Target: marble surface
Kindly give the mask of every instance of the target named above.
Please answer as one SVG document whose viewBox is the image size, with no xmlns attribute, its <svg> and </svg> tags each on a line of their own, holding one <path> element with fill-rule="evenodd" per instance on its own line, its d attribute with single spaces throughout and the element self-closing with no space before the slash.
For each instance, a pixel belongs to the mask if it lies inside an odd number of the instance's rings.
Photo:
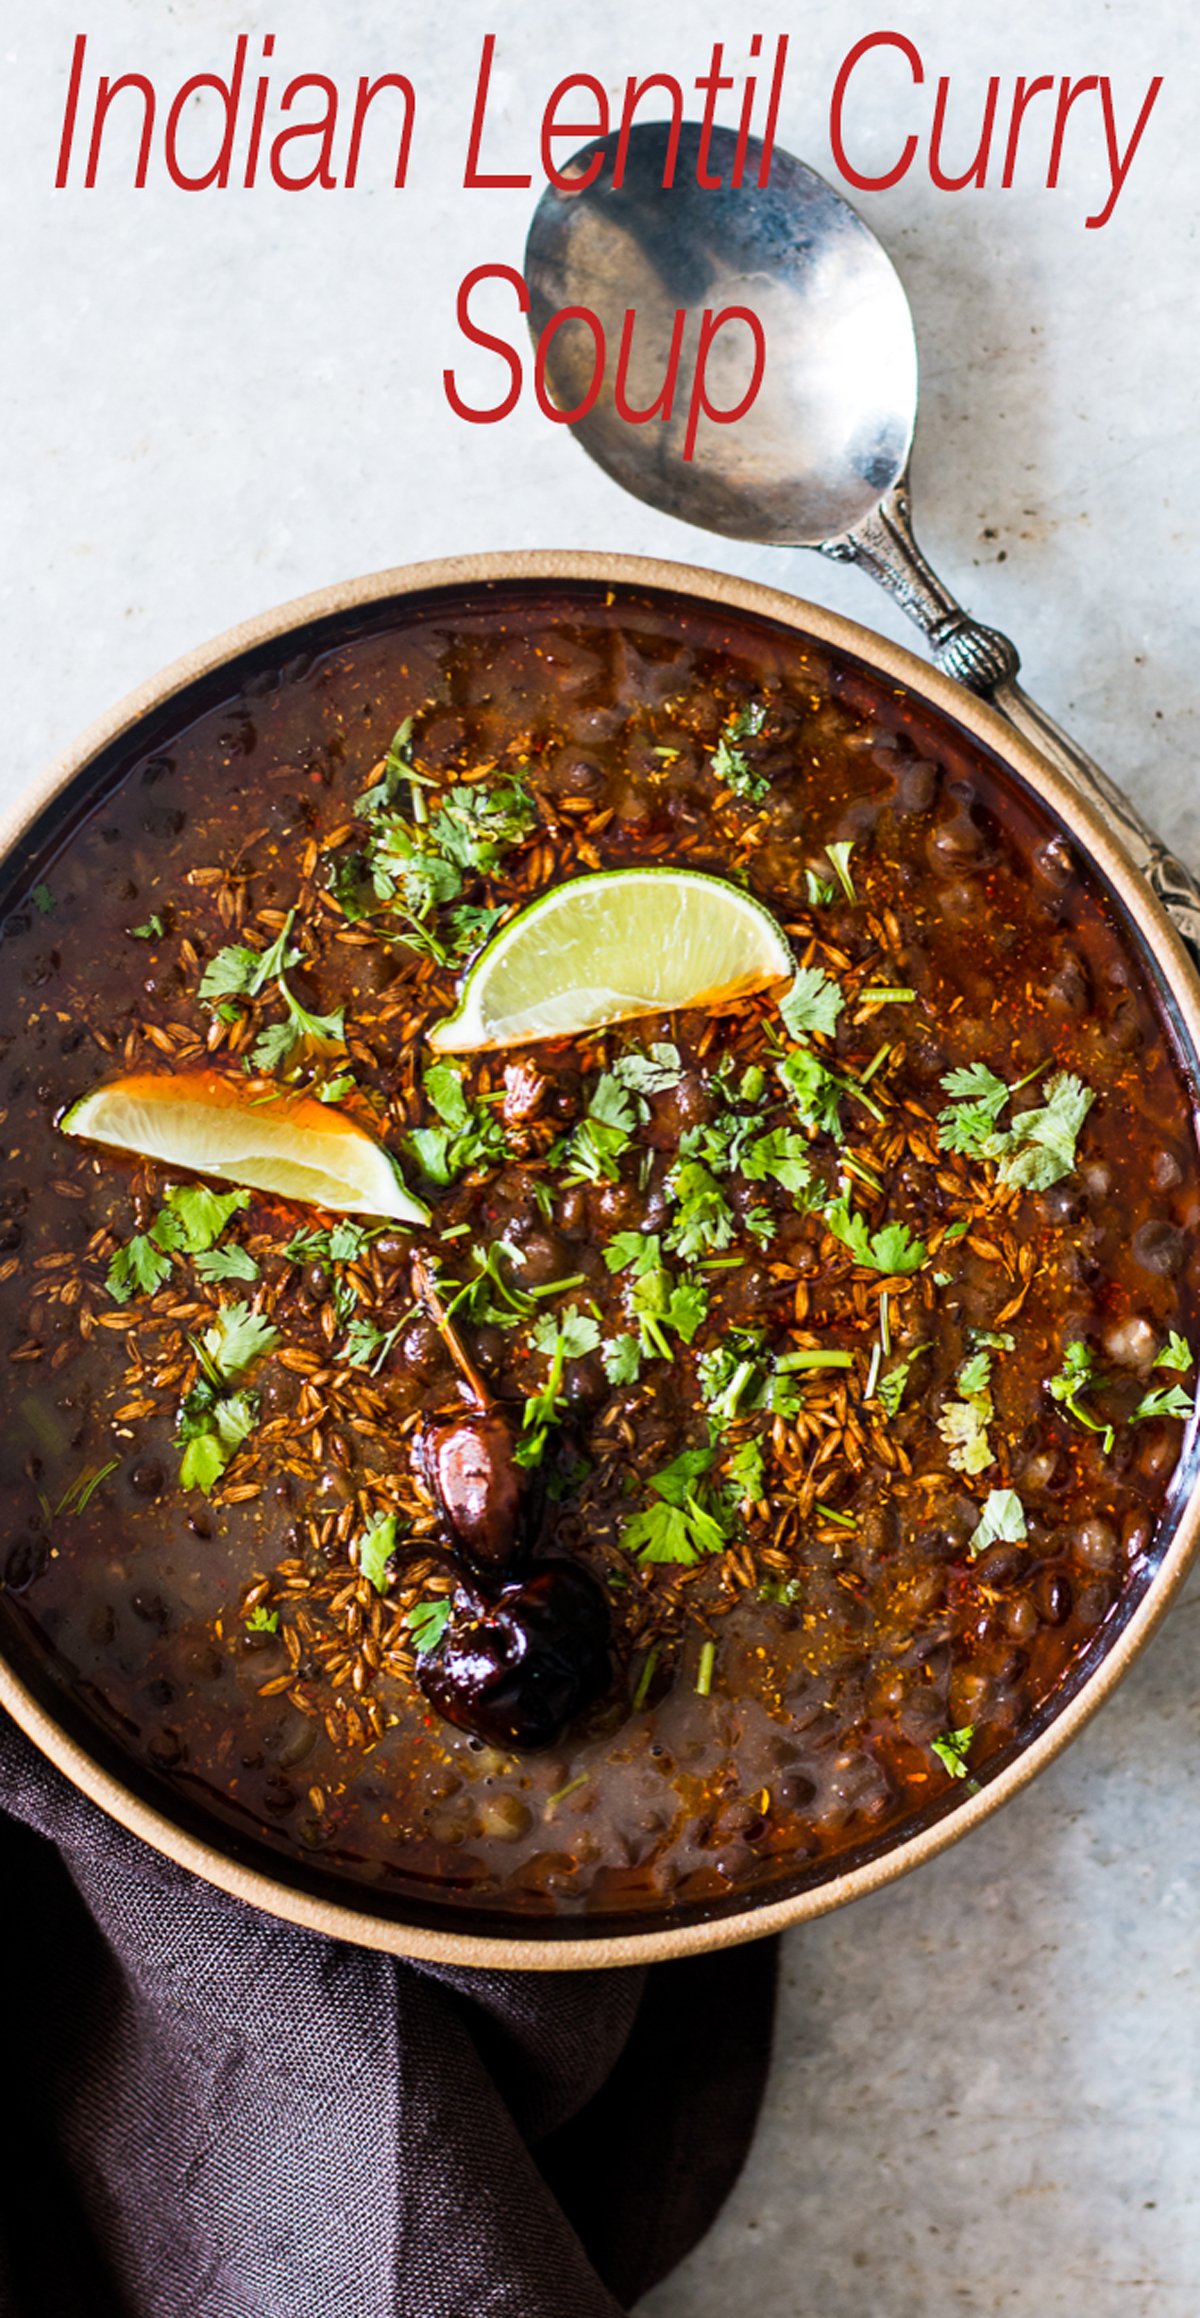
<svg viewBox="0 0 1200 2318">
<path fill-rule="evenodd" d="M 500 427 L 465 427 L 444 402 L 440 373 L 457 356 L 453 291 L 470 265 L 520 261 L 531 193 L 462 191 L 462 162 L 480 37 L 497 32 L 493 166 L 535 167 L 535 116 L 560 73 L 701 72 L 719 36 L 739 63 L 750 30 L 793 35 L 780 140 L 829 174 L 828 91 L 852 41 L 892 20 L 853 0 L 795 0 L 773 20 L 706 0 L 618 1 L 579 21 L 539 0 L 513 10 L 462 0 L 452 16 L 413 3 L 243 0 L 46 0 L 3 23 L 0 163 L 10 227 L 0 243 L 0 287 L 10 328 L 0 424 L 0 571 L 7 711 L 0 794 L 10 796 L 89 719 L 160 663 L 239 618 L 330 579 L 421 556 L 478 548 L 587 545 L 673 556 L 765 577 L 910 641 L 903 619 L 862 579 L 809 556 L 718 543 L 628 502 L 527 402 Z M 1115 1700 L 1033 1790 L 921 1875 L 788 1939 L 775 2076 L 755 2153 L 732 2203 L 694 2258 L 644 2305 L 644 2318 L 1043 2318 L 1192 2318 L 1200 2304 L 1197 1893 L 1200 1750 L 1194 1587 Z M 1058 189 L 1045 188 L 1046 138 L 1033 135 L 1013 187 L 940 193 L 921 162 L 894 191 L 859 198 L 902 270 L 917 316 L 924 396 L 914 476 L 920 534 L 950 585 L 1020 642 L 1028 686 L 1136 795 L 1175 846 L 1200 858 L 1197 728 L 1200 475 L 1194 272 L 1200 157 L 1190 113 L 1199 38 L 1186 0 L 907 1 L 902 28 L 950 85 L 949 133 L 968 154 L 992 72 L 1006 109 L 1016 73 L 1112 73 L 1124 124 L 1158 72 L 1165 85 L 1111 223 L 1085 231 L 1104 174 L 1098 120 L 1072 116 Z M 191 71 L 226 69 L 236 32 L 277 32 L 280 73 L 409 71 L 418 89 L 410 190 L 184 195 L 157 182 L 55 193 L 52 182 L 70 44 L 82 24 L 99 70 L 147 70 L 169 92 Z M 882 168 L 903 127 L 927 124 L 932 96 L 881 74 L 854 117 L 865 165 Z"/>
</svg>

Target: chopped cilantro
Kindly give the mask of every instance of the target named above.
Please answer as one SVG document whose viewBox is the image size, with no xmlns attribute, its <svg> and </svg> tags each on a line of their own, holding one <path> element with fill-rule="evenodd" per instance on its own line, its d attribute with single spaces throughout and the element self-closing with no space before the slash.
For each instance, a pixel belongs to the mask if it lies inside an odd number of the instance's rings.
<svg viewBox="0 0 1200 2318">
<path fill-rule="evenodd" d="M 564 1147 L 567 1183 L 619 1181 L 620 1161 L 631 1140 L 634 1128 L 649 1116 L 648 1106 L 640 1093 L 630 1091 L 615 1070 L 602 1073 L 589 1099 L 586 1117 L 574 1128 Z"/>
<path fill-rule="evenodd" d="M 427 1656 L 439 1645 L 451 1615 L 452 1605 L 448 1599 L 419 1601 L 409 1608 L 405 1619 L 413 1649 L 418 1656 Z"/>
<path fill-rule="evenodd" d="M 599 1346 L 602 1336 L 596 1319 L 570 1304 L 559 1315 L 544 1313 L 533 1327 L 532 1340 L 536 1349 L 549 1356 L 550 1368 L 542 1389 L 526 1400 L 523 1421 L 523 1436 L 514 1453 L 517 1463 L 528 1468 L 542 1463 L 551 1428 L 559 1422 L 566 1402 L 562 1387 L 566 1360 L 584 1357 Z"/>
<path fill-rule="evenodd" d="M 642 1357 L 637 1338 L 626 1331 L 606 1341 L 601 1348 L 601 1356 L 606 1376 L 610 1384 L 616 1387 L 637 1383 L 640 1375 Z"/>
<path fill-rule="evenodd" d="M 258 1412 L 258 1395 L 251 1392 L 223 1393 L 203 1376 L 187 1395 L 180 1412 L 177 1436 L 184 1449 L 180 1472 L 181 1488 L 198 1487 L 208 1495 L 235 1452 L 254 1429 Z"/>
<path fill-rule="evenodd" d="M 1054 1400 L 1064 1407 L 1081 1427 L 1103 1436 L 1103 1451 L 1110 1455 L 1116 1438 L 1114 1425 L 1095 1417 L 1081 1405 L 1081 1396 L 1086 1392 L 1104 1388 L 1105 1380 L 1098 1375 L 1093 1354 L 1083 1342 L 1074 1339 L 1065 1349 L 1062 1366 L 1058 1374 L 1047 1381 L 1047 1389 Z"/>
<path fill-rule="evenodd" d="M 736 1503 L 740 1505 L 757 1505 L 765 1498 L 766 1490 L 763 1452 L 759 1441 L 752 1437 L 739 1444 L 730 1457 L 727 1472 L 728 1485 Z"/>
<path fill-rule="evenodd" d="M 532 1340 L 536 1348 L 554 1357 L 561 1355 L 563 1359 L 582 1357 L 596 1348 L 600 1340 L 600 1331 L 596 1319 L 569 1304 L 560 1315 L 545 1314 L 540 1317 L 532 1330 Z"/>
<path fill-rule="evenodd" d="M 723 1517 L 705 1481 L 714 1460 L 715 1450 L 711 1447 L 682 1451 L 669 1465 L 650 1477 L 649 1485 L 658 1500 L 633 1517 L 621 1531 L 619 1543 L 643 1562 L 694 1565 L 702 1556 L 721 1552 L 729 1541 Z"/>
<path fill-rule="evenodd" d="M 32 897 L 38 913 L 43 916 L 51 914 L 56 906 L 55 898 L 49 885 L 43 881 L 34 887 Z"/>
<path fill-rule="evenodd" d="M 214 1324 L 205 1331 L 202 1342 L 210 1363 L 221 1381 L 230 1381 L 244 1373 L 254 1362 L 268 1353 L 278 1340 L 278 1332 L 268 1320 L 244 1302 L 220 1305 Z"/>
<path fill-rule="evenodd" d="M 925 1245 L 904 1223 L 891 1222 L 870 1233 L 860 1211 L 851 1209 L 844 1194 L 840 1199 L 828 1203 L 821 1213 L 831 1234 L 849 1248 L 857 1264 L 885 1274 L 908 1275 L 919 1269 L 927 1253 Z"/>
<path fill-rule="evenodd" d="M 728 1329 L 719 1343 L 701 1355 L 697 1370 L 710 1425 L 719 1433 L 741 1416 L 757 1412 L 778 1415 L 788 1422 L 801 1408 L 801 1395 L 783 1361 L 766 1349 L 763 1329 Z"/>
<path fill-rule="evenodd" d="M 358 1314 L 349 1320 L 345 1341 L 339 1357 L 350 1367 L 368 1369 L 372 1375 L 378 1374 L 403 1329 L 412 1317 L 411 1309 L 386 1332 L 364 1315 Z"/>
<path fill-rule="evenodd" d="M 1175 1418 L 1186 1420 L 1192 1416 L 1194 1403 L 1192 1397 L 1179 1383 L 1166 1387 L 1154 1389 L 1144 1395 L 1133 1411 L 1129 1421 L 1135 1423 L 1153 1418 Z"/>
<path fill-rule="evenodd" d="M 1096 1096 L 1078 1077 L 1064 1072 L 1047 1081 L 1045 1104 L 1017 1115 L 1009 1128 L 998 1170 L 1001 1181 L 1009 1185 L 1036 1191 L 1047 1189 L 1071 1172 L 1075 1164 L 1077 1137 Z"/>
<path fill-rule="evenodd" d="M 810 1032 L 833 1036 L 845 1002 L 840 986 L 820 967 L 809 966 L 798 970 L 790 988 L 779 1001 L 779 1012 L 790 1035 L 799 1040 Z"/>
<path fill-rule="evenodd" d="M 245 1247 L 236 1243 L 224 1248 L 214 1248 L 198 1253 L 195 1260 L 196 1273 L 202 1278 L 211 1281 L 237 1279 L 252 1282 L 259 1277 L 259 1264 Z"/>
<path fill-rule="evenodd" d="M 978 1557 L 994 1542 L 1025 1543 L 1028 1535 L 1024 1510 L 1019 1495 L 1009 1487 L 990 1490 L 984 1503 L 979 1520 L 968 1542 L 970 1558 Z"/>
<path fill-rule="evenodd" d="M 171 1187 L 166 1194 L 166 1205 L 179 1222 L 182 1237 L 179 1243 L 186 1252 L 197 1254 L 212 1249 L 233 1214 L 249 1206 L 250 1194 L 245 1190 L 235 1190 L 221 1195 L 202 1185 Z"/>
<path fill-rule="evenodd" d="M 130 937 L 142 940 L 164 939 L 165 935 L 164 923 L 159 913 L 152 913 L 149 919 L 139 926 L 128 929 Z"/>
<path fill-rule="evenodd" d="M 954 1070 L 942 1078 L 942 1086 L 955 1100 L 939 1114 L 939 1137 L 942 1148 L 996 1163 L 999 1179 L 1009 1186 L 1036 1191 L 1047 1189 L 1070 1173 L 1075 1164 L 1077 1138 L 1095 1096 L 1077 1076 L 1061 1072 L 1046 1082 L 1045 1102 L 1016 1115 L 1006 1130 L 999 1127 L 999 1116 L 1013 1093 L 1039 1074 L 1035 1071 L 1011 1088 L 983 1063 Z"/>
<path fill-rule="evenodd" d="M 646 1052 L 630 1051 L 613 1063 L 611 1075 L 624 1087 L 635 1093 L 646 1095 L 670 1090 L 678 1085 L 683 1070 L 678 1047 L 669 1042 L 653 1042 Z"/>
<path fill-rule="evenodd" d="M 938 1418 L 938 1429 L 949 1450 L 949 1463 L 955 1470 L 972 1475 L 983 1471 L 995 1461 L 987 1429 L 996 1414 L 990 1388 L 992 1357 L 986 1350 L 980 1350 L 961 1365 L 957 1379 L 960 1397 L 946 1401 Z"/>
<path fill-rule="evenodd" d="M 248 1632 L 277 1633 L 279 1628 L 279 1610 L 269 1610 L 265 1605 L 260 1603 L 251 1610 L 245 1621 Z"/>
<path fill-rule="evenodd" d="M 916 1346 L 893 1366 L 878 1382 L 875 1396 L 880 1402 L 890 1420 L 897 1415 L 901 1406 L 910 1371 L 917 1357 L 932 1348 L 927 1342 Z"/>
<path fill-rule="evenodd" d="M 952 1070 L 941 1079 L 942 1088 L 955 1099 L 939 1114 L 939 1141 L 943 1149 L 976 1159 L 990 1156 L 999 1114 L 1009 1099 L 1009 1087 L 982 1062 Z"/>
<path fill-rule="evenodd" d="M 388 1566 L 396 1546 L 397 1517 L 390 1513 L 376 1513 L 358 1537 L 353 1556 L 360 1572 L 380 1594 L 386 1593 L 388 1581 Z"/>
<path fill-rule="evenodd" d="M 787 1054 L 776 1066 L 777 1074 L 803 1125 L 815 1131 L 825 1131 L 840 1143 L 843 1134 L 840 1115 L 840 1099 L 844 1083 L 832 1073 L 812 1050 L 799 1048 Z"/>
<path fill-rule="evenodd" d="M 126 1303 L 136 1290 L 151 1295 L 171 1276 L 171 1259 L 149 1234 L 137 1234 L 124 1246 L 117 1249 L 110 1261 L 106 1276 L 106 1284 L 109 1294 L 119 1303 Z"/>
<path fill-rule="evenodd" d="M 233 1214 L 249 1205 L 250 1193 L 242 1189 L 219 1195 L 203 1185 L 169 1187 L 163 1206 L 146 1233 L 138 1235 L 112 1257 L 107 1276 L 108 1290 L 118 1302 L 126 1302 L 135 1288 L 151 1294 L 171 1276 L 170 1253 L 177 1250 L 195 1257 L 198 1276 L 210 1279 L 233 1277 L 252 1280 L 258 1276 L 258 1266 L 244 1248 L 215 1249 L 215 1243 Z"/>
<path fill-rule="evenodd" d="M 665 1186 L 673 1208 L 664 1244 L 686 1260 L 726 1249 L 734 1237 L 733 1213 L 712 1172 L 699 1160 L 685 1159 L 671 1170 Z"/>
<path fill-rule="evenodd" d="M 967 1725 L 957 1730 L 945 1733 L 931 1741 L 933 1751 L 953 1778 L 964 1779 L 969 1775 L 966 1758 L 975 1735 L 974 1725 Z"/>
<path fill-rule="evenodd" d="M 492 786 L 459 784 L 439 793 L 430 808 L 423 793 L 433 787 L 412 763 L 411 718 L 400 729 L 378 782 L 358 799 L 358 812 L 372 825 L 366 851 L 334 869 L 333 885 L 339 901 L 360 917 L 381 906 L 404 923 L 394 938 L 446 964 L 466 956 L 484 941 L 503 912 L 503 907 L 461 900 L 466 877 L 492 875 L 511 848 L 523 841 L 536 823 L 536 806 L 524 783 L 516 777 Z M 407 786 L 414 810 L 411 820 L 395 808 L 398 796 Z M 435 924 L 438 911 L 450 909 L 445 924 Z"/>
<path fill-rule="evenodd" d="M 1167 1342 L 1157 1354 L 1152 1366 L 1159 1367 L 1186 1373 L 1194 1364 L 1194 1357 L 1186 1340 L 1178 1331 L 1171 1330 Z"/>
<path fill-rule="evenodd" d="M 755 737 L 762 731 L 767 713 L 764 704 L 750 702 L 727 720 L 710 760 L 711 768 L 717 780 L 752 802 L 761 802 L 769 793 L 770 785 L 765 776 L 753 769 L 737 743 L 745 739 Z"/>
<path fill-rule="evenodd" d="M 461 1070 L 446 1060 L 427 1065 L 422 1074 L 425 1092 L 442 1125 L 412 1130 L 406 1141 L 418 1166 L 430 1182 L 440 1186 L 448 1185 L 473 1168 L 504 1160 L 510 1152 L 502 1124 L 490 1104 L 472 1102 L 466 1091 Z"/>
<path fill-rule="evenodd" d="M 284 979 L 279 977 L 276 985 L 286 1007 L 284 1021 L 266 1027 L 256 1039 L 252 1051 L 252 1061 L 261 1071 L 274 1072 L 291 1060 L 297 1048 L 306 1044 L 318 1050 L 345 1047 L 344 1010 L 340 1008 L 327 1016 L 312 1014 L 295 999 Z"/>
<path fill-rule="evenodd" d="M 806 873 L 806 888 L 808 905 L 812 908 L 829 906 L 835 898 L 836 887 L 833 881 L 821 879 L 811 868 Z"/>
<path fill-rule="evenodd" d="M 849 866 L 851 854 L 855 847 L 854 839 L 827 844 L 825 850 L 847 899 L 851 903 L 856 902 L 857 896 Z"/>
</svg>

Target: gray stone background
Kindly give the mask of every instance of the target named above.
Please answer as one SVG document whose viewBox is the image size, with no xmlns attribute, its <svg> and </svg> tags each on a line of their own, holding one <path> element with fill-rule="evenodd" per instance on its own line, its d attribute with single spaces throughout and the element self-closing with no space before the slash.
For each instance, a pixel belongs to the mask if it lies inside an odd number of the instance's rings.
<svg viewBox="0 0 1200 2318">
<path fill-rule="evenodd" d="M 861 33 L 899 28 L 950 78 L 950 154 L 970 151 L 989 75 L 999 74 L 1001 135 L 1017 72 L 1113 75 L 1120 127 L 1134 119 L 1152 73 L 1166 81 L 1111 223 L 1087 231 L 1105 179 L 1100 119 L 1089 98 L 1071 115 L 1059 185 L 1046 190 L 1046 131 L 1030 118 L 1018 183 L 946 195 L 932 186 L 925 145 L 901 185 L 859 197 L 903 273 L 917 316 L 923 387 L 914 485 L 922 536 L 951 585 L 1021 643 L 1028 686 L 1140 800 L 1176 848 L 1200 857 L 1200 797 L 1193 771 L 1199 656 L 1195 87 L 1200 31 L 1188 0 L 791 0 L 786 10 L 751 12 L 734 0 L 611 0 L 602 12 L 460 0 L 452 13 L 413 0 L 4 0 L 0 75 L 4 801 L 125 688 L 207 635 L 276 601 L 345 575 L 450 551 L 521 545 L 642 551 L 738 569 L 912 639 L 882 595 L 815 558 L 713 541 L 630 503 L 524 400 L 498 427 L 466 427 L 449 412 L 440 372 L 460 352 L 454 326 L 455 285 L 470 265 L 518 262 L 536 192 L 536 122 L 554 80 L 589 69 L 616 91 L 630 71 L 702 71 L 718 36 L 738 67 L 752 31 L 793 36 L 780 141 L 829 174 L 828 99 L 838 62 Z M 768 2108 L 745 2178 L 701 2249 L 644 2305 L 645 2318 L 1195 2318 L 1200 2309 L 1197 1917 L 1200 1719 L 1194 1586 L 1116 1698 L 1067 1756 L 966 1844 L 900 1885 L 786 1942 L 783 2012 Z M 277 33 L 276 91 L 292 73 L 408 71 L 419 97 L 409 190 L 184 195 L 161 183 L 129 190 L 129 150 L 92 193 L 53 191 L 55 157 L 72 36 L 87 30 L 92 69 L 145 71 L 169 92 L 191 71 L 228 69 L 235 34 Z M 927 130 L 933 89 L 911 93 L 898 63 L 864 76 L 853 114 L 861 166 L 883 168 L 899 144 L 898 124 Z M 464 192 L 461 183 L 474 71 L 483 32 L 498 34 L 491 166 L 534 170 L 534 192 Z"/>
</svg>

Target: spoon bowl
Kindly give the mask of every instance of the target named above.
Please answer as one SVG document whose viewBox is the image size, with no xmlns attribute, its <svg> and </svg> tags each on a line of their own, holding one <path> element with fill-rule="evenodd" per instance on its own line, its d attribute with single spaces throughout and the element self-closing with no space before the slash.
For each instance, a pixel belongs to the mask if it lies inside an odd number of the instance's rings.
<svg viewBox="0 0 1200 2318">
<path fill-rule="evenodd" d="M 671 188 L 662 188 L 672 128 L 665 122 L 634 129 L 622 185 L 614 190 L 608 170 L 573 194 L 548 187 L 536 210 L 525 251 L 531 327 L 537 336 L 561 308 L 586 306 L 600 317 L 609 348 L 619 344 L 627 310 L 636 311 L 623 386 L 627 405 L 645 411 L 662 395 L 678 315 L 685 315 L 677 386 L 669 418 L 635 426 L 618 414 L 611 361 L 598 400 L 573 429 L 590 456 L 624 489 L 680 519 L 723 535 L 773 544 L 818 546 L 864 520 L 907 468 L 917 407 L 916 347 L 907 296 L 887 254 L 856 213 L 806 163 L 777 151 L 767 188 L 756 185 L 760 144 L 748 140 L 743 185 L 708 192 L 698 185 L 699 125 L 684 124 Z M 769 353 L 761 389 L 747 413 L 732 426 L 701 415 L 690 460 L 684 452 L 702 316 L 748 306 L 761 321 Z M 554 333 L 547 354 L 547 380 L 559 407 L 575 410 L 587 394 L 597 350 L 588 324 L 569 320 Z M 729 323 L 711 348 L 708 378 L 723 406 L 733 407 L 750 378 L 750 334 Z M 710 135 L 711 169 L 729 173 L 738 139 L 718 127 Z M 586 146 L 571 165 L 583 176 L 597 153 L 615 153 L 612 136 Z"/>
<path fill-rule="evenodd" d="M 917 359 L 911 316 L 903 286 L 881 243 L 848 203 L 801 160 L 775 147 L 765 187 L 758 184 L 762 144 L 713 126 L 707 140 L 707 173 L 722 181 L 711 191 L 697 181 L 704 136 L 698 123 L 683 123 L 671 172 L 672 124 L 655 121 L 631 129 L 620 185 L 613 182 L 621 140 L 616 134 L 584 145 L 538 202 L 527 239 L 525 266 L 531 332 L 541 345 L 550 392 L 591 458 L 624 489 L 666 514 L 724 536 L 783 546 L 808 546 L 863 567 L 921 627 L 937 666 L 991 703 L 1100 812 L 1200 963 L 1200 887 L 1106 774 L 1017 683 L 1020 656 L 1010 639 L 965 612 L 922 555 L 910 525 L 908 469 L 917 409 Z M 735 413 L 753 381 L 755 325 L 765 351 L 760 387 L 742 415 L 724 420 L 694 412 L 701 366 L 711 408 Z M 600 391 L 592 395 L 599 341 L 580 309 L 597 319 L 607 355 Z M 731 307 L 744 312 L 715 331 L 712 320 Z"/>
</svg>

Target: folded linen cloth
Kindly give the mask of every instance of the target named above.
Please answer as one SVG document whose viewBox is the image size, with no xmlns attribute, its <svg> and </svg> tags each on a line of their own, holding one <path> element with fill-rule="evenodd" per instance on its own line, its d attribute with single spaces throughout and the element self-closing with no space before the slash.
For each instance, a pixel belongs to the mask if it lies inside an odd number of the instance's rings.
<svg viewBox="0 0 1200 2318">
<path fill-rule="evenodd" d="M 645 1970 L 512 1975 L 405 1963 L 291 1927 L 214 1889 L 144 1846 L 80 1795 L 6 1718 L 0 1717 L 0 1953 L 6 2014 L 8 2155 L 0 2170 L 0 2311 L 4 2318 L 618 2318 L 701 2237 L 738 2171 L 749 2143 L 768 2064 L 776 1955 L 768 1942 Z"/>
</svg>

